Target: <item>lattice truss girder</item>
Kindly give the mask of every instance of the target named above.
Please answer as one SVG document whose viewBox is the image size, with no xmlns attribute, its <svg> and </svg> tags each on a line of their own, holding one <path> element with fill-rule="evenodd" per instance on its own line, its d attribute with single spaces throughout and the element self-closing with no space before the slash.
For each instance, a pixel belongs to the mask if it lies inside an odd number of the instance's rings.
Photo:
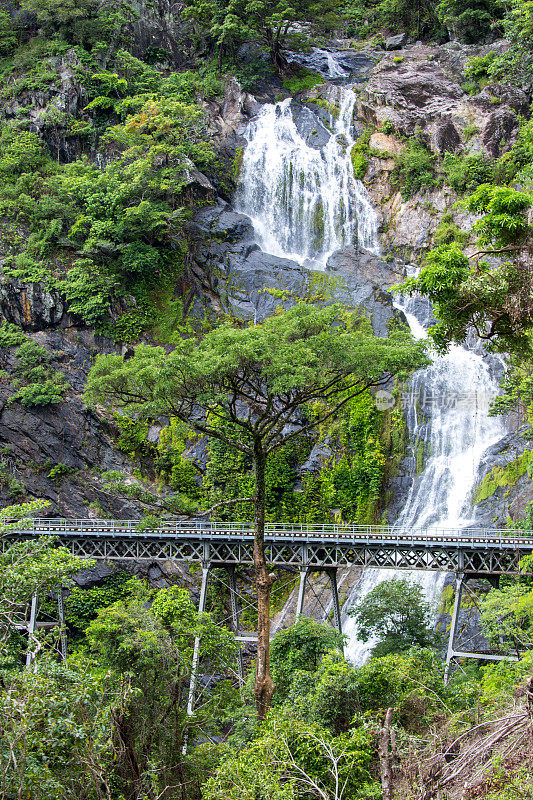
<svg viewBox="0 0 533 800">
<path fill-rule="evenodd" d="M 410 545 L 371 546 L 346 542 L 266 542 L 267 561 L 274 566 L 288 566 L 298 568 L 363 567 L 459 572 L 481 574 L 511 574 L 517 571 L 519 559 L 526 553 L 510 548 L 495 548 L 479 549 L 432 547 L 414 547 Z M 253 542 L 248 539 L 207 540 L 200 538 L 183 539 L 134 536 L 60 536 L 60 542 L 80 557 L 119 560 L 168 560 L 217 564 L 251 565 L 253 561 Z M 9 545 L 10 539 L 0 539 L 0 546 L 3 550 Z"/>
</svg>

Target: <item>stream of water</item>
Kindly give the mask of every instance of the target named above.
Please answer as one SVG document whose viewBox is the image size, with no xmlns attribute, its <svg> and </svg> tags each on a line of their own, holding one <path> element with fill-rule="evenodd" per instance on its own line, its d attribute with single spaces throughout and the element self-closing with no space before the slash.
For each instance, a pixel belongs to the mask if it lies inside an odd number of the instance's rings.
<svg viewBox="0 0 533 800">
<path fill-rule="evenodd" d="M 349 88 L 332 86 L 327 99 L 338 108 L 326 127 L 308 110 L 297 106 L 289 99 L 276 104 L 267 104 L 248 126 L 245 135 L 247 139 L 235 208 L 251 217 L 259 246 L 268 253 L 289 258 L 309 267 L 324 267 L 330 254 L 346 245 L 356 244 L 379 255 L 378 218 L 363 184 L 354 178 L 350 154 L 354 142 L 353 123 L 355 96 Z M 413 479 L 405 504 L 397 519 L 397 526 L 416 528 L 427 526 L 465 528 L 473 523 L 472 492 L 483 453 L 504 435 L 501 419 L 488 417 L 489 404 L 497 392 L 497 382 L 483 356 L 474 350 L 453 346 L 445 356 L 436 356 L 431 366 L 416 373 L 411 379 L 405 400 L 407 424 L 414 453 L 424 451 L 423 467 Z M 421 585 L 427 599 L 436 606 L 446 574 L 420 571 L 396 572 L 389 570 L 367 569 L 350 592 L 344 607 L 352 608 L 377 584 L 394 576 L 407 578 Z M 353 618 L 344 614 L 344 630 L 348 637 L 347 655 L 355 663 L 363 663 L 375 642 L 359 642 Z M 398 301 L 416 338 L 426 337 L 423 321 L 418 318 L 416 301 Z M 330 73 L 335 74 L 334 65 L 330 65 Z"/>
<path fill-rule="evenodd" d="M 266 252 L 318 268 L 323 267 L 331 253 L 343 247 L 357 242 L 365 249 L 379 253 L 378 218 L 363 184 L 354 178 L 350 155 L 353 144 L 353 118 L 356 96 L 351 90 L 331 86 L 327 101 L 337 112 L 329 116 L 328 129 L 308 108 L 296 107 L 291 98 L 275 104 L 266 104 L 255 119 L 249 124 L 245 133 L 248 143 L 244 153 L 235 205 L 236 209 L 252 218 L 258 244 Z"/>
</svg>

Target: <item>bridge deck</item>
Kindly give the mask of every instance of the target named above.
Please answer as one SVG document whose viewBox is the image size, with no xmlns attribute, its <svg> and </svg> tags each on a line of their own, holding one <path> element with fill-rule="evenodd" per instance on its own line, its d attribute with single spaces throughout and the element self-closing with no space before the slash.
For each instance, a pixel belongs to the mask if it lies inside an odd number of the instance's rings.
<svg viewBox="0 0 533 800">
<path fill-rule="evenodd" d="M 482 574 L 510 574 L 516 571 L 520 558 L 533 552 L 533 531 L 514 531 L 495 529 L 447 529 L 429 528 L 414 530 L 384 526 L 272 524 L 266 526 L 265 538 L 268 559 L 272 565 L 317 568 L 332 567 L 372 567 L 396 569 L 446 571 Z M 0 548 L 15 538 L 25 538 L 41 535 L 53 535 L 76 555 L 115 560 L 131 559 L 168 560 L 228 564 L 253 564 L 253 524 L 183 521 L 165 523 L 155 530 L 143 531 L 138 529 L 138 523 L 131 521 L 72 519 L 34 519 L 28 529 L 15 532 L 0 541 Z"/>
</svg>

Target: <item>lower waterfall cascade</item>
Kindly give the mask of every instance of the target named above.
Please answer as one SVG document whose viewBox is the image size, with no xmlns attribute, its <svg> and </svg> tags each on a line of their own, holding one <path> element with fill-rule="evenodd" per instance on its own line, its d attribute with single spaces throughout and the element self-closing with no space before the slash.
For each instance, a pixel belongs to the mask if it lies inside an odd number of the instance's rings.
<svg viewBox="0 0 533 800">
<path fill-rule="evenodd" d="M 308 268 L 323 269 L 333 252 L 353 243 L 379 255 L 378 218 L 363 184 L 354 178 L 350 152 L 354 143 L 353 120 L 356 96 L 345 86 L 330 86 L 329 102 L 337 102 L 338 116 L 331 115 L 329 131 L 311 111 L 289 99 L 273 104 L 265 104 L 243 133 L 248 143 L 244 151 L 235 204 L 236 210 L 251 217 L 258 245 L 267 253 L 291 259 Z M 424 449 L 425 462 L 419 474 L 414 476 L 405 504 L 396 521 L 397 526 L 466 528 L 473 523 L 472 492 L 485 450 L 505 436 L 502 420 L 488 416 L 489 404 L 498 392 L 498 382 L 485 357 L 473 348 L 452 345 L 447 355 L 435 355 L 432 365 L 411 377 L 405 399 L 406 419 L 414 454 L 417 446 Z M 375 641 L 358 641 L 354 619 L 345 613 L 382 581 L 394 577 L 405 577 L 420 585 L 426 598 L 435 607 L 440 598 L 446 573 L 365 569 L 359 581 L 349 592 L 344 607 L 343 628 L 348 640 L 346 654 L 356 665 L 365 662 Z M 427 332 L 416 314 L 416 299 L 395 304 L 405 315 L 415 338 L 424 338 Z M 313 140 L 319 134 L 323 135 L 320 147 Z M 333 64 L 329 68 L 332 75 L 336 72 Z"/>
<path fill-rule="evenodd" d="M 475 522 L 471 499 L 482 457 L 486 450 L 506 435 L 501 418 L 488 417 L 490 403 L 498 391 L 498 383 L 483 356 L 465 347 L 453 345 L 446 355 L 434 355 L 433 364 L 412 376 L 406 398 L 406 416 L 410 442 L 414 450 L 420 445 L 428 455 L 419 475 L 414 477 L 404 506 L 395 523 L 399 528 L 466 528 Z M 366 569 L 349 594 L 344 608 L 352 608 L 378 584 L 393 577 L 405 578 L 421 586 L 426 600 L 436 609 L 447 574 L 428 571 L 394 571 L 382 569 Z M 355 663 L 364 663 L 376 641 L 360 642 L 357 637 L 355 621 L 344 613 L 343 630 L 348 638 L 347 655 Z M 426 331 L 412 311 L 417 301 L 410 300 L 404 305 L 396 304 L 404 312 L 414 337 L 423 338 Z"/>
</svg>

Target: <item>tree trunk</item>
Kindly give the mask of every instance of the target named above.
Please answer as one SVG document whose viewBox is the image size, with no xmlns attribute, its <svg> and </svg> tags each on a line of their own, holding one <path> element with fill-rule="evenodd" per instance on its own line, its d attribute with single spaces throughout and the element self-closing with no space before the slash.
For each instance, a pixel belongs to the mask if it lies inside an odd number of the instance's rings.
<svg viewBox="0 0 533 800">
<path fill-rule="evenodd" d="M 270 638 L 270 592 L 273 581 L 273 577 L 269 574 L 265 557 L 264 542 L 265 518 L 265 498 L 266 494 L 265 479 L 266 456 L 263 451 L 261 442 L 257 440 L 254 444 L 254 464 L 255 482 L 254 505 L 254 548 L 253 552 L 258 601 L 258 632 L 257 655 L 255 682 L 254 690 L 256 703 L 257 717 L 259 721 L 263 721 L 270 707 L 274 686 L 270 673 L 269 664 Z"/>
<path fill-rule="evenodd" d="M 284 56 L 282 50 L 279 35 L 274 33 L 271 27 L 267 27 L 264 32 L 265 38 L 269 48 L 271 62 L 275 67 L 279 75 L 281 76 L 285 74 L 288 68 L 288 64 L 287 60 Z"/>
<path fill-rule="evenodd" d="M 382 788 L 382 794 L 383 800 L 393 800 L 393 781 L 389 750 L 390 728 L 393 712 L 393 708 L 388 708 L 386 712 L 385 719 L 380 734 L 378 751 L 380 767 L 380 773 Z"/>
<path fill-rule="evenodd" d="M 278 41 L 274 41 L 271 45 L 270 50 L 270 56 L 272 64 L 274 65 L 278 73 L 278 75 L 282 76 L 286 74 L 288 70 L 288 62 L 283 54 L 281 46 Z"/>
</svg>

